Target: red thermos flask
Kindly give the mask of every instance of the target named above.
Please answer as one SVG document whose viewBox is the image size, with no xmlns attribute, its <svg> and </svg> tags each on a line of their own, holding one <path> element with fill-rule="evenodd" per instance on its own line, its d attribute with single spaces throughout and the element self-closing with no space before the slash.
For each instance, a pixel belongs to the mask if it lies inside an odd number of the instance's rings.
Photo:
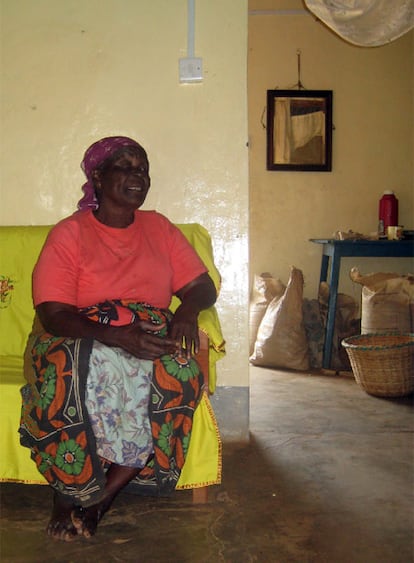
<svg viewBox="0 0 414 563">
<path fill-rule="evenodd" d="M 387 231 L 387 226 L 398 226 L 398 200 L 395 196 L 394 192 L 390 190 L 385 190 L 379 202 L 379 235 L 385 235 Z"/>
</svg>

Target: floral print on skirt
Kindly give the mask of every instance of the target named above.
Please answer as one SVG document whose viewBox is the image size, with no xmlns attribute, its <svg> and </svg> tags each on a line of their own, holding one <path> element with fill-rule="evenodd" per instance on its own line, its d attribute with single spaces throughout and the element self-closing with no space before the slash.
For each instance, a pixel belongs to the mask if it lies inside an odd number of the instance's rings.
<svg viewBox="0 0 414 563">
<path fill-rule="evenodd" d="M 86 386 L 86 395 L 85 402 L 96 441 L 98 455 L 110 462 L 125 466 L 137 468 L 143 468 L 153 450 L 152 433 L 148 413 L 153 362 L 149 360 L 139 360 L 130 354 L 119 348 L 110 348 L 95 340 L 94 342 L 89 361 L 89 371 Z"/>
</svg>

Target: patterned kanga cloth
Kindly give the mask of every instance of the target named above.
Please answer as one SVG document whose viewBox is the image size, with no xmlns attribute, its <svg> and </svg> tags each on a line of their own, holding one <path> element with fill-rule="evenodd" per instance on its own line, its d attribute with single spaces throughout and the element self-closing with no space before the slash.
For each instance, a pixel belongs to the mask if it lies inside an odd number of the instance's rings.
<svg viewBox="0 0 414 563">
<path fill-rule="evenodd" d="M 100 500 L 105 483 L 105 476 L 102 468 L 104 460 L 98 456 L 96 440 L 85 403 L 85 397 L 93 340 L 54 337 L 46 333 L 37 338 L 32 351 L 35 378 L 21 389 L 23 401 L 20 431 L 22 445 L 30 448 L 32 458 L 36 462 L 38 469 L 52 487 L 75 503 L 86 507 L 94 504 Z M 142 479 L 156 484 L 157 494 L 164 496 L 172 493 L 179 478 L 188 449 L 191 434 L 193 415 L 202 392 L 203 378 L 198 365 L 194 359 L 186 360 L 170 355 L 165 355 L 153 362 L 150 381 L 148 413 L 151 431 L 153 455 L 140 473 Z M 150 320 L 157 325 L 168 324 L 158 332 L 160 336 L 166 336 L 171 315 L 169 311 L 123 300 L 106 302 L 80 311 L 96 322 L 110 323 L 118 326 L 139 320 Z M 136 368 L 139 372 L 141 360 L 136 359 Z M 125 451 L 130 453 L 132 446 L 128 445 Z"/>
</svg>

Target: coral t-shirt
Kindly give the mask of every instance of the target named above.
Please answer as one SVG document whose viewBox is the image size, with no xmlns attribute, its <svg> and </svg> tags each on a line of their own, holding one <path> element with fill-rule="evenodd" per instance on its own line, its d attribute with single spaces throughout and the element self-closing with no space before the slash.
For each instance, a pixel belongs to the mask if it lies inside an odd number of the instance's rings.
<svg viewBox="0 0 414 563">
<path fill-rule="evenodd" d="M 154 211 L 136 211 L 134 223 L 125 228 L 113 228 L 102 224 L 94 216 L 91 210 L 76 213 L 59 222 L 50 232 L 33 271 L 33 299 L 35 306 L 43 302 L 54 301 L 73 305 L 79 308 L 93 305 L 110 299 L 130 299 L 157 307 L 165 308 L 169 306 L 173 294 L 207 270 L 199 256 L 178 228 L 162 215 Z"/>
</svg>

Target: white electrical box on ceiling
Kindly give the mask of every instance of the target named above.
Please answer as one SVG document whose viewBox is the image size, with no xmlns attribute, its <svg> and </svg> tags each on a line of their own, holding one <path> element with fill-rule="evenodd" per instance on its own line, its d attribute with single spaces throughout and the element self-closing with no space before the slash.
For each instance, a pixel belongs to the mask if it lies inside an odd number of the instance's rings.
<svg viewBox="0 0 414 563">
<path fill-rule="evenodd" d="M 194 57 L 188 57 L 184 58 L 179 58 L 179 79 L 180 83 L 188 83 L 201 82 L 203 79 L 202 58 Z"/>
</svg>

